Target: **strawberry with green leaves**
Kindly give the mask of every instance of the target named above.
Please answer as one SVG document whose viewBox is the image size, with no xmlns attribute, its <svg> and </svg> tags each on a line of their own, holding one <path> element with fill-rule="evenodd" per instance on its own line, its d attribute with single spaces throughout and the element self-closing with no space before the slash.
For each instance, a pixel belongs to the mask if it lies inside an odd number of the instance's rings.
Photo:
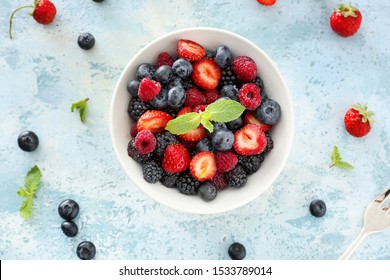
<svg viewBox="0 0 390 280">
<path fill-rule="evenodd" d="M 21 6 L 14 10 L 10 17 L 10 21 L 9 32 L 10 37 L 12 40 L 12 21 L 14 16 L 16 12 L 22 9 L 28 8 L 32 8 L 34 10 L 31 14 L 34 19 L 34 20 L 40 24 L 47 25 L 52 23 L 56 15 L 57 11 L 55 5 L 49 0 L 34 0 L 34 4 L 33 5 Z"/>
<path fill-rule="evenodd" d="M 349 3 L 348 5 L 340 4 L 337 9 L 333 12 L 330 18 L 330 25 L 333 31 L 339 35 L 343 37 L 348 37 L 353 35 L 357 32 L 360 27 L 362 20 L 362 15 L 360 11 Z"/>
<path fill-rule="evenodd" d="M 344 120 L 345 127 L 348 133 L 355 137 L 359 138 L 364 136 L 368 134 L 374 121 L 372 118 L 375 113 L 370 110 L 369 112 L 366 104 L 362 105 L 358 103 L 354 105 L 347 111 L 345 115 Z"/>
</svg>

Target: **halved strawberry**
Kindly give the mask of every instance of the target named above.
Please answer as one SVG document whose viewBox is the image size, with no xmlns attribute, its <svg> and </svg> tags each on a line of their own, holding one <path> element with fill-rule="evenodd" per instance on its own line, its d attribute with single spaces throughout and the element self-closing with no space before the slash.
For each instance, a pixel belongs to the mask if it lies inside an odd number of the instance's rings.
<svg viewBox="0 0 390 280">
<path fill-rule="evenodd" d="M 211 180 L 215 175 L 217 171 L 217 168 L 215 158 L 213 153 L 211 152 L 200 152 L 193 157 L 190 163 L 190 172 L 193 177 L 199 181 Z"/>
<path fill-rule="evenodd" d="M 142 131 L 143 130 L 149 130 L 154 133 L 162 132 L 165 128 L 166 124 L 171 120 L 173 119 L 173 117 L 167 113 L 159 110 L 148 110 L 140 117 L 137 123 L 137 129 L 138 133 Z"/>
<path fill-rule="evenodd" d="M 193 71 L 191 75 L 192 79 L 197 86 L 203 89 L 208 90 L 215 90 L 218 85 L 219 81 L 221 77 L 221 70 L 216 64 L 212 58 L 205 57 L 198 61 L 193 64 Z"/>
<path fill-rule="evenodd" d="M 207 137 L 206 131 L 204 127 L 200 124 L 197 128 L 192 130 L 192 131 L 182 134 L 178 135 L 180 139 L 187 141 L 195 142 Z M 193 112 L 193 110 L 189 107 L 184 107 L 177 112 L 177 116 L 180 116 L 187 113 Z"/>
<path fill-rule="evenodd" d="M 233 148 L 238 154 L 246 156 L 255 155 L 262 153 L 265 149 L 267 145 L 267 138 L 264 132 L 260 128 L 260 127 L 254 124 L 248 124 L 235 132 L 234 137 L 234 141 Z"/>
<path fill-rule="evenodd" d="M 206 51 L 204 47 L 194 41 L 182 39 L 178 41 L 177 50 L 178 55 L 182 58 L 186 59 L 191 62 L 199 60 L 205 56 L 206 55 Z"/>
<path fill-rule="evenodd" d="M 191 158 L 189 153 L 187 149 L 181 144 L 170 144 L 172 145 L 168 145 L 165 151 L 162 163 L 162 167 L 166 172 L 175 173 L 181 172 L 187 169 L 189 166 Z"/>
<path fill-rule="evenodd" d="M 264 124 L 259 121 L 256 116 L 255 111 L 251 111 L 247 110 L 244 116 L 244 123 L 247 124 L 254 124 L 258 125 L 261 129 L 263 131 L 268 131 L 273 126 L 265 124 Z"/>
</svg>

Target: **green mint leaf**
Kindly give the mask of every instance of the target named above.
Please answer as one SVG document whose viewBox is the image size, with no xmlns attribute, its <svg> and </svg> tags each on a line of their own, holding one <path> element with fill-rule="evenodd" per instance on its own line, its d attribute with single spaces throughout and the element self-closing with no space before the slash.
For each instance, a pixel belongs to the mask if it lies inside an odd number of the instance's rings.
<svg viewBox="0 0 390 280">
<path fill-rule="evenodd" d="M 219 122 L 228 122 L 236 119 L 241 116 L 245 109 L 246 108 L 239 103 L 239 102 L 232 100 L 219 100 L 208 105 L 205 110 L 205 114 L 206 112 L 211 114 L 210 120 L 212 121 Z"/>
<path fill-rule="evenodd" d="M 353 169 L 354 167 L 352 165 L 348 163 L 343 161 L 340 161 L 335 164 L 335 165 L 340 168 Z"/>
<path fill-rule="evenodd" d="M 332 161 L 334 164 L 342 159 L 341 158 L 341 157 L 337 146 L 334 146 L 331 157 Z"/>
<path fill-rule="evenodd" d="M 201 119 L 201 123 L 211 134 L 213 131 L 213 125 L 209 120 L 202 118 Z"/>
<path fill-rule="evenodd" d="M 19 196 L 24 197 L 33 196 L 33 194 L 26 190 L 22 188 L 20 188 L 17 193 Z"/>
<path fill-rule="evenodd" d="M 191 131 L 199 126 L 201 119 L 200 114 L 195 112 L 191 112 L 186 114 L 185 114 L 178 117 L 168 122 L 165 128 L 166 130 L 175 135 L 184 134 Z"/>
<path fill-rule="evenodd" d="M 30 169 L 25 178 L 25 184 L 24 182 L 27 191 L 32 194 L 36 194 L 35 193 L 39 185 L 41 178 L 41 173 L 39 168 L 36 165 Z"/>
<path fill-rule="evenodd" d="M 74 109 L 78 109 L 79 110 L 80 118 L 81 122 L 85 123 L 86 117 L 87 102 L 89 99 L 90 98 L 85 98 L 87 99 L 81 100 L 72 104 L 71 108 L 71 112 L 74 112 Z"/>
<path fill-rule="evenodd" d="M 337 146 L 334 146 L 331 157 L 332 161 L 333 164 L 329 167 L 337 166 L 336 167 L 348 169 L 353 169 L 354 167 L 350 164 L 348 162 L 342 161 L 342 159 Z"/>
<path fill-rule="evenodd" d="M 20 216 L 26 219 L 28 219 L 30 218 L 32 214 L 32 210 L 33 198 L 32 196 L 28 196 L 22 203 L 21 207 L 20 208 Z"/>
</svg>

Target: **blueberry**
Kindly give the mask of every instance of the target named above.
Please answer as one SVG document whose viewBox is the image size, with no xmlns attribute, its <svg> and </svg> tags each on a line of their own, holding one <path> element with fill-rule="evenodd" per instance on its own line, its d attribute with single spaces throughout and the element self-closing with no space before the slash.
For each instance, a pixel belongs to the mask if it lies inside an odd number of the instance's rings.
<svg viewBox="0 0 390 280">
<path fill-rule="evenodd" d="M 78 43 L 79 47 L 85 50 L 89 50 L 93 48 L 95 44 L 95 39 L 93 35 L 89 33 L 83 33 L 79 35 L 78 39 Z"/>
<path fill-rule="evenodd" d="M 246 250 L 244 246 L 240 243 L 238 242 L 234 242 L 236 243 L 231 244 L 228 249 L 228 253 L 231 259 L 234 260 L 241 260 L 245 258 L 246 254 Z"/>
<path fill-rule="evenodd" d="M 95 2 L 103 2 L 105 0 L 92 0 Z"/>
<path fill-rule="evenodd" d="M 216 54 L 216 51 L 210 50 L 206 50 L 206 57 L 210 58 L 214 58 Z"/>
<path fill-rule="evenodd" d="M 221 122 L 215 122 L 217 123 L 213 123 L 213 133 L 210 133 L 207 129 L 206 132 L 209 137 L 212 137 L 212 134 L 218 130 L 221 129 L 227 129 L 227 127 L 225 123 Z"/>
<path fill-rule="evenodd" d="M 236 119 L 232 121 L 226 123 L 226 125 L 228 129 L 233 131 L 238 129 L 242 127 L 244 122 L 243 123 L 243 119 L 242 116 L 241 116 Z"/>
<path fill-rule="evenodd" d="M 71 199 L 66 199 L 59 204 L 58 209 L 59 215 L 64 219 L 69 221 L 74 219 L 78 214 L 79 212 L 79 204 L 75 201 Z"/>
<path fill-rule="evenodd" d="M 82 260 L 90 260 L 94 258 L 96 254 L 96 248 L 94 244 L 92 242 L 88 241 L 84 241 L 79 244 L 78 245 L 76 251 L 78 257 Z"/>
<path fill-rule="evenodd" d="M 69 237 L 73 237 L 77 235 L 78 231 L 78 226 L 72 221 L 65 221 L 61 224 L 61 228 L 64 234 Z"/>
<path fill-rule="evenodd" d="M 168 83 L 171 79 L 173 75 L 173 72 L 171 67 L 166 65 L 162 65 L 164 66 L 161 66 L 155 71 L 154 76 L 155 80 L 164 84 Z"/>
<path fill-rule="evenodd" d="M 37 135 L 34 132 L 30 131 L 25 131 L 20 133 L 17 140 L 19 146 L 23 151 L 30 152 L 34 151 L 38 146 L 39 144 L 39 139 Z"/>
<path fill-rule="evenodd" d="M 168 91 L 168 97 L 167 101 L 169 106 L 173 108 L 177 108 L 181 107 L 184 103 L 186 98 L 186 94 L 184 88 L 180 86 L 175 86 Z"/>
<path fill-rule="evenodd" d="M 150 104 L 155 108 L 161 110 L 166 108 L 167 106 L 168 108 L 168 90 L 163 88 L 162 88 L 159 94 L 150 101 Z"/>
<path fill-rule="evenodd" d="M 188 61 L 182 58 L 178 58 L 173 64 L 172 67 L 173 73 L 177 75 L 178 77 L 183 78 L 189 77 L 192 72 L 193 69 L 191 63 Z"/>
<path fill-rule="evenodd" d="M 237 101 L 239 100 L 238 95 L 238 90 L 236 86 L 232 85 L 226 85 L 222 87 L 221 92 L 222 97 L 227 97 L 233 100 Z"/>
<path fill-rule="evenodd" d="M 232 54 L 230 50 L 227 46 L 221 45 L 216 49 L 215 59 L 214 57 L 214 59 L 217 65 L 221 68 L 225 68 L 229 66 L 231 64 L 232 60 Z"/>
<path fill-rule="evenodd" d="M 216 149 L 220 151 L 227 151 L 231 149 L 233 145 L 234 140 L 234 136 L 232 132 L 228 130 L 224 129 L 220 129 L 220 130 L 215 131 L 212 136 L 212 143 L 215 148 Z"/>
<path fill-rule="evenodd" d="M 217 194 L 217 188 L 215 184 L 211 182 L 206 182 L 199 186 L 198 192 L 200 196 L 203 200 L 208 202 L 213 200 L 216 198 Z"/>
<path fill-rule="evenodd" d="M 210 140 L 211 139 L 206 138 L 202 138 L 197 144 L 195 148 L 196 152 L 214 152 L 215 149 L 214 148 Z"/>
<path fill-rule="evenodd" d="M 264 99 L 256 110 L 255 112 L 256 116 L 260 121 L 261 122 L 268 125 L 272 125 L 276 124 L 279 120 L 281 115 L 281 111 L 280 106 L 275 100 L 269 99 Z"/>
<path fill-rule="evenodd" d="M 137 80 L 133 80 L 128 83 L 127 88 L 128 92 L 134 97 L 138 97 L 138 91 L 140 83 L 141 82 Z"/>
<path fill-rule="evenodd" d="M 318 199 L 311 201 L 309 208 L 311 214 L 315 217 L 321 217 L 325 215 L 327 208 L 326 210 L 326 205 L 324 201 Z"/>
<path fill-rule="evenodd" d="M 147 77 L 151 79 L 153 79 L 153 77 L 155 73 L 156 70 L 154 65 L 149 63 L 143 63 L 139 65 L 136 71 L 136 76 L 139 81 L 140 81 L 144 78 Z"/>
</svg>

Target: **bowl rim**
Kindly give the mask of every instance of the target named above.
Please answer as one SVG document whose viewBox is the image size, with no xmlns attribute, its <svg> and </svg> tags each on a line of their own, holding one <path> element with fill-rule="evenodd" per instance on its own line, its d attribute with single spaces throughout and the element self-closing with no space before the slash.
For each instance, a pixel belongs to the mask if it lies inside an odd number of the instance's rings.
<svg viewBox="0 0 390 280">
<path fill-rule="evenodd" d="M 189 27 L 172 31 L 157 37 L 139 49 L 132 57 L 122 70 L 121 74 L 118 79 L 114 88 L 110 104 L 109 121 L 109 125 L 111 140 L 115 153 L 116 157 L 125 173 L 133 183 L 135 185 L 143 192 L 153 200 L 172 209 L 193 214 L 208 215 L 224 213 L 240 208 L 255 200 L 258 197 L 267 190 L 269 190 L 271 186 L 280 175 L 284 168 L 290 155 L 293 142 L 295 128 L 294 119 L 294 112 L 291 93 L 278 67 L 264 51 L 254 43 L 242 36 L 236 33 L 230 31 L 212 27 Z M 286 99 L 285 101 L 288 105 L 292 119 L 289 123 L 288 129 L 289 131 L 285 144 L 286 152 L 283 158 L 279 159 L 280 163 L 274 177 L 265 189 L 261 192 L 251 197 L 241 200 L 241 203 L 234 203 L 227 205 L 224 209 L 220 209 L 216 211 L 192 211 L 186 208 L 180 207 L 175 204 L 170 204 L 163 200 L 156 197 L 136 183 L 130 173 L 125 167 L 126 163 L 122 159 L 120 155 L 124 151 L 120 151 L 118 146 L 116 143 L 117 136 L 114 132 L 114 124 L 115 100 L 120 91 L 121 81 L 127 77 L 125 77 L 127 70 L 144 50 L 160 41 L 184 32 L 190 32 L 193 31 L 209 31 L 222 33 L 236 38 L 248 44 L 263 56 L 263 57 L 270 65 L 278 76 L 281 82 L 281 85 L 286 93 Z"/>
</svg>

